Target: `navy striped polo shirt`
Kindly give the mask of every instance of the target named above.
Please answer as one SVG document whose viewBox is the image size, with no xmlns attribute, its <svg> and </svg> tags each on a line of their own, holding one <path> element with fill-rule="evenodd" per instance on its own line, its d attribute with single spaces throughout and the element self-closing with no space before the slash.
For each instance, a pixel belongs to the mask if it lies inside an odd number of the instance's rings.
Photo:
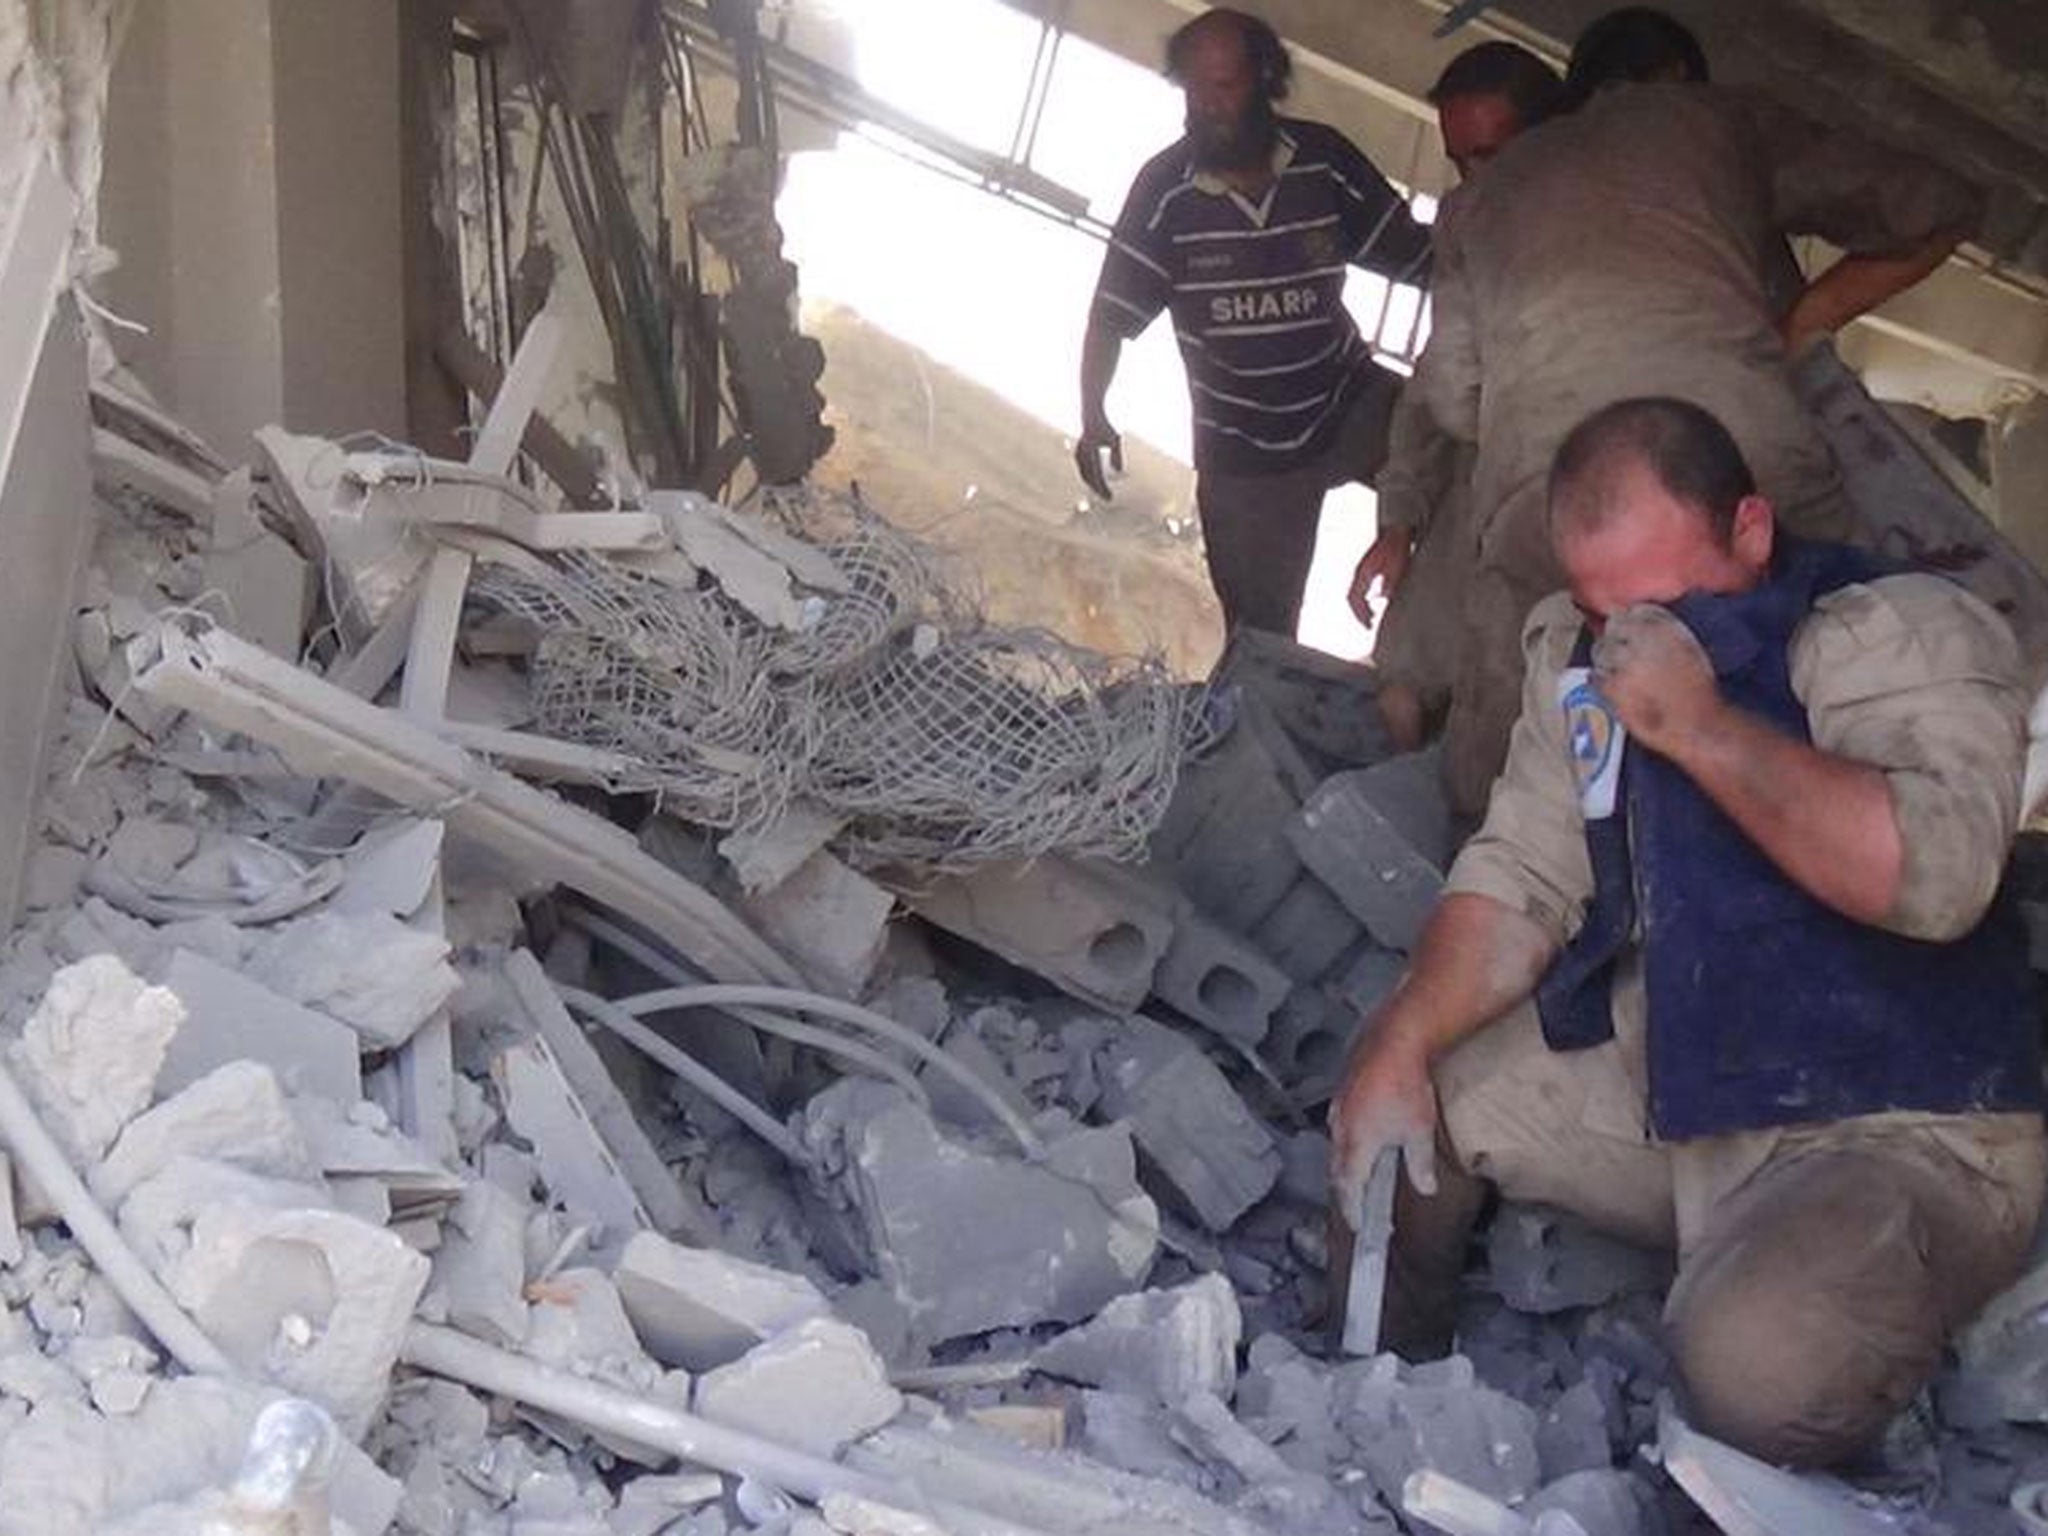
<svg viewBox="0 0 2048 1536">
<path fill-rule="evenodd" d="M 1341 301 L 1346 269 L 1353 262 L 1397 282 L 1426 282 L 1430 231 L 1411 217 L 1404 199 L 1346 137 L 1323 124 L 1281 118 L 1272 186 L 1258 205 L 1194 167 L 1185 139 L 1148 161 L 1134 182 L 1105 252 L 1091 321 L 1128 340 L 1169 307 L 1192 392 L 1196 468 L 1234 474 L 1276 473 L 1301 466 L 1325 447 L 1370 360 L 1370 349 Z"/>
</svg>

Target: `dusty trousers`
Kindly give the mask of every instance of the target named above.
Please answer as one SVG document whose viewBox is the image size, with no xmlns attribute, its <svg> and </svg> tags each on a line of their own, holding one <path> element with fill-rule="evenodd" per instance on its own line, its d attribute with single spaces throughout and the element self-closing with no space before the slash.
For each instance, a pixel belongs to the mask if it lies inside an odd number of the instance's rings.
<svg viewBox="0 0 2048 1536">
<path fill-rule="evenodd" d="M 1441 1113 L 1440 1194 L 1426 1201 L 1402 1185 L 1389 1278 L 1389 1326 L 1397 1338 L 1442 1339 L 1444 1278 L 1455 1278 L 1487 1182 L 1511 1199 L 1557 1206 L 1635 1244 L 1676 1250 L 1678 1266 L 1664 1318 L 1688 1416 L 1700 1428 L 1770 1461 L 1801 1466 L 1834 1465 L 1868 1448 L 1936 1370 L 1948 1337 L 2020 1274 L 2048 1180 L 2048 1146 L 2039 1115 L 1896 1113 L 1663 1144 L 1642 1134 L 1642 1099 L 1625 1040 L 1567 1055 L 1546 1047 L 1532 1006 L 1521 1007 L 1449 1053 L 1434 1069 Z"/>
<path fill-rule="evenodd" d="M 1231 474 L 1204 468 L 1197 473 L 1196 495 L 1207 565 L 1228 629 L 1248 626 L 1295 638 L 1303 592 L 1313 557 L 1324 495 L 1329 489 L 1352 481 L 1371 482 L 1386 459 L 1389 421 L 1399 381 L 1375 366 L 1369 367 L 1329 445 L 1309 463 L 1275 474 Z"/>
</svg>

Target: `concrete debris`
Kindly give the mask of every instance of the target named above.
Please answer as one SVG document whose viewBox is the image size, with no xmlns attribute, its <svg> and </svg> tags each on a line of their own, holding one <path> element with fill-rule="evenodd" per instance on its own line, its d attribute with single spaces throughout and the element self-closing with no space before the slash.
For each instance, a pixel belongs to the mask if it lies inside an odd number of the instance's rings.
<svg viewBox="0 0 2048 1536">
<path fill-rule="evenodd" d="M 1208 1274 L 1175 1289 L 1122 1296 L 1108 1303 L 1092 1320 L 1039 1347 L 1032 1360 L 1039 1371 L 1109 1391 L 1149 1396 L 1163 1406 L 1172 1406 L 1197 1393 L 1227 1399 L 1235 1383 L 1242 1322 L 1236 1296 L 1223 1277 Z"/>
<path fill-rule="evenodd" d="M 762 934 L 789 956 L 811 983 L 837 996 L 858 997 L 865 989 L 881 957 L 888 922 L 895 905 L 895 897 L 822 850 L 814 854 L 771 890 L 744 900 L 740 905 Z"/>
<path fill-rule="evenodd" d="M 1674 1490 L 1641 1455 L 1670 1376 L 1657 1331 L 1666 1263 L 1527 1207 L 1496 1214 L 1450 1361 L 1324 1360 L 1304 1351 L 1343 1296 L 1326 1234 L 1328 1144 L 1313 1114 L 1361 1018 L 1394 988 L 1453 843 L 1430 757 L 1388 757 L 1364 674 L 1246 634 L 1219 668 L 1206 737 L 1135 871 L 1056 851 L 1011 864 L 918 855 L 801 787 L 760 826 L 639 813 L 616 752 L 537 734 L 540 650 L 589 637 L 502 611 L 466 571 L 610 551 L 623 571 L 696 576 L 802 686 L 865 590 L 803 523 L 624 485 L 615 511 L 569 513 L 507 475 L 535 382 L 515 363 L 471 465 L 265 433 L 263 478 L 122 440 L 98 450 L 124 508 L 107 507 L 68 635 L 86 695 L 60 713 L 39 815 L 23 819 L 26 905 L 0 953 L 0 1049 L 71 1166 L 60 1220 L 14 1144 L 0 1160 L 0 1536 L 136 1536 L 216 1529 L 260 1416 L 289 1393 L 335 1420 L 334 1528 L 359 1536 L 688 1536 L 1128 1530 L 1147 1536 L 1395 1536 L 1406 1490 L 1454 1488 L 1503 1532 L 1661 1536 Z M 2038 1272 L 1986 1311 L 1941 1384 L 1935 1511 L 1957 1533 L 1992 1528 L 2020 1484 L 2047 1478 L 2048 1285 Z M 1732 1532 L 1875 1530 L 1834 1489 L 1761 1471 L 1670 1428 L 1665 1465 Z M 553 983 L 612 1000 L 695 978 L 766 987 L 771 1002 L 650 1014 L 646 1028 L 724 1082 L 682 1081 L 570 1014 Z M 915 671 L 938 654 L 909 611 L 887 615 L 891 661 Z M 231 605 L 225 629 L 185 617 L 212 585 Z M 969 1078 L 935 1068 L 885 1022 L 942 1047 Z M 722 784 L 756 783 L 738 754 L 706 765 Z M 537 785 L 554 774 L 581 780 L 577 805 Z M 103 1206 L 113 1245 L 71 1220 Z M 1132 847 L 1158 807 L 1124 816 Z"/>
<path fill-rule="evenodd" d="M 1156 1168 L 1176 1198 L 1212 1231 L 1225 1231 L 1272 1189 L 1280 1174 L 1281 1158 L 1269 1129 L 1251 1113 L 1223 1073 L 1185 1035 L 1140 1017 L 1120 1022 L 1096 1059 L 1103 1114 L 1126 1123 L 1148 1163 Z"/>
<path fill-rule="evenodd" d="M 346 1108 L 362 1098 L 361 1037 L 333 1017 L 295 1003 L 235 970 L 183 948 L 173 951 L 165 976 L 165 986 L 183 1007 L 185 1015 L 169 1045 L 157 1082 L 161 1089 L 172 1092 L 231 1062 L 248 1059 L 269 1067 L 292 1092 L 318 1094 Z"/>
<path fill-rule="evenodd" d="M 104 1156 L 124 1127 L 151 1103 L 158 1074 L 186 1012 L 176 996 L 162 988 L 147 986 L 115 956 L 98 954 L 58 971 L 8 1054 L 52 1133 L 75 1159 L 92 1162 Z"/>
<path fill-rule="evenodd" d="M 1048 980 L 1082 1000 L 1119 1011 L 1136 1008 L 1152 989 L 1155 973 L 1175 934 L 1169 900 L 1137 881 L 1110 871 L 1108 867 L 1049 858 L 1022 863 L 990 865 L 969 873 L 905 885 L 898 892 L 907 905 L 931 923 L 978 944 Z"/>
<path fill-rule="evenodd" d="M 903 1397 L 889 1383 L 883 1363 L 860 1331 L 830 1317 L 809 1317 L 773 1335 L 733 1362 L 714 1369 L 697 1382 L 695 1409 L 712 1422 L 756 1431 L 790 1445 L 825 1456 L 835 1455 L 843 1446 L 897 1417 Z"/>
<path fill-rule="evenodd" d="M 1504 1300 L 1519 1311 L 1541 1313 L 1599 1305 L 1633 1291 L 1660 1291 L 1670 1282 L 1671 1266 L 1668 1257 L 1631 1246 L 1596 1231 L 1567 1213 L 1541 1207 L 1507 1206 L 1499 1213 L 1488 1235 L 1489 1278 Z"/>
<path fill-rule="evenodd" d="M 213 1159 L 253 1173 L 286 1180 L 312 1181 L 319 1176 L 314 1156 L 273 1072 L 258 1063 L 239 1059 L 214 1070 L 132 1120 L 89 1179 L 93 1192 L 111 1205 L 118 1205 L 137 1185 L 181 1157 Z"/>
<path fill-rule="evenodd" d="M 251 955 L 248 974 L 288 998 L 325 1012 L 356 1030 L 373 1049 L 402 1045 L 456 993 L 461 982 L 447 962 L 448 945 L 440 936 L 408 926 L 386 912 L 350 914 L 330 910 L 276 929 Z"/>
<path fill-rule="evenodd" d="M 713 1250 L 683 1247 L 650 1232 L 638 1232 L 626 1245 L 613 1276 L 627 1315 L 646 1351 L 661 1363 L 703 1373 L 732 1363 L 767 1338 L 830 1312 L 827 1302 L 810 1281 Z"/>
<path fill-rule="evenodd" d="M 1470 1360 L 1459 1357 L 1408 1368 L 1391 1355 L 1382 1355 L 1344 1383 L 1336 1402 L 1338 1419 L 1358 1449 L 1383 1499 L 1398 1504 L 1407 1478 L 1417 1470 L 1436 1470 L 1505 1503 L 1519 1503 L 1540 1485 L 1540 1466 L 1536 1446 L 1537 1416 L 1527 1405 L 1477 1383 Z"/>
<path fill-rule="evenodd" d="M 908 1309 L 917 1335 L 931 1343 L 996 1328 L 1085 1319 L 1113 1298 L 1141 1285 L 1158 1249 L 1158 1210 L 1137 1186 L 1133 1142 L 1121 1128 L 1077 1129 L 1050 1143 L 1044 1163 L 1036 1166 L 973 1149 L 944 1135 L 926 1112 L 897 1088 L 848 1078 L 821 1094 L 806 1111 L 806 1136 L 856 1215 L 875 1270 Z"/>
<path fill-rule="evenodd" d="M 1411 953 L 1442 889 L 1442 869 L 1419 849 L 1397 819 L 1373 798 L 1381 787 L 1362 774 L 1347 774 L 1325 781 L 1309 799 L 1287 833 L 1301 859 L 1383 946 Z"/>
</svg>

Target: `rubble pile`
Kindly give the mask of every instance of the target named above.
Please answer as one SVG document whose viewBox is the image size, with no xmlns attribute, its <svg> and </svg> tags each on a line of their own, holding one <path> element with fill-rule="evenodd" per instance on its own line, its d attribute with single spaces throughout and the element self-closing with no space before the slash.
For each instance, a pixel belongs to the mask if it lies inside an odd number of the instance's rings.
<svg viewBox="0 0 2048 1536">
<path fill-rule="evenodd" d="M 508 439 L 495 410 L 472 463 L 379 499 L 408 456 L 387 450 L 346 495 L 310 469 L 340 448 L 266 433 L 262 474 L 198 463 L 163 434 L 128 449 L 177 465 L 188 495 L 110 483 L 73 641 L 79 680 L 52 764 L 22 916 L 0 962 L 0 1536 L 285 1530 L 578 1536 L 785 1533 L 1686 1533 L 1709 1511 L 1729 1530 L 1974 1532 L 2048 1474 L 2038 1276 L 1991 1309 L 1922 1418 L 1900 1426 L 1886 1499 L 1758 1468 L 1671 1417 L 1657 1321 L 1666 1266 L 1539 1209 L 1497 1214 L 1448 1361 L 1331 1357 L 1323 1101 L 1357 1019 L 1397 981 L 1454 845 L 1429 758 L 1391 756 L 1360 673 L 1270 640 L 1241 636 L 1212 679 L 1201 749 L 1156 773 L 1143 860 L 954 858 L 958 837 L 919 860 L 808 787 L 771 817 L 685 815 L 650 794 L 638 746 L 547 731 L 549 670 L 581 647 L 679 683 L 652 630 L 506 602 L 510 571 L 539 587 L 574 569 L 702 608 L 772 567 L 800 617 L 776 643 L 824 642 L 787 578 L 819 555 L 790 524 L 694 503 L 690 519 L 541 510 L 488 459 Z M 671 721 L 675 742 L 736 781 L 775 770 L 697 731 L 716 711 Z M 929 616 L 881 604 L 866 635 L 916 664 Z M 999 757 L 1013 741 L 1002 713 L 953 721 L 949 741 Z M 850 727 L 803 759 L 846 757 Z M 777 687 L 809 675 L 782 650 Z"/>
</svg>

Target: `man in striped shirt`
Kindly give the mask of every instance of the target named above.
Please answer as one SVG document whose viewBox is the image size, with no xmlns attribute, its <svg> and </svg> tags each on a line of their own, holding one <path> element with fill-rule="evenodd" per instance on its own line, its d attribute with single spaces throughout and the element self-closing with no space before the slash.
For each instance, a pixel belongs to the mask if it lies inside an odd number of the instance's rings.
<svg viewBox="0 0 2048 1536">
<path fill-rule="evenodd" d="M 1186 95 L 1186 135 L 1139 171 L 1113 233 L 1091 308 L 1082 362 L 1082 428 L 1075 455 L 1083 479 L 1099 497 L 1110 495 L 1101 458 L 1121 468 L 1120 443 L 1104 407 L 1123 344 L 1169 309 L 1190 382 L 1198 504 L 1210 572 L 1229 627 L 1247 625 L 1294 636 L 1325 489 L 1350 480 L 1370 480 L 1384 460 L 1387 422 L 1399 381 L 1379 368 L 1341 301 L 1346 270 L 1354 262 L 1397 282 L 1421 283 L 1429 262 L 1429 231 L 1412 219 L 1401 196 L 1347 139 L 1325 125 L 1278 116 L 1292 64 L 1273 29 L 1243 12 L 1216 8 L 1187 24 L 1168 42 L 1167 73 Z"/>
</svg>

